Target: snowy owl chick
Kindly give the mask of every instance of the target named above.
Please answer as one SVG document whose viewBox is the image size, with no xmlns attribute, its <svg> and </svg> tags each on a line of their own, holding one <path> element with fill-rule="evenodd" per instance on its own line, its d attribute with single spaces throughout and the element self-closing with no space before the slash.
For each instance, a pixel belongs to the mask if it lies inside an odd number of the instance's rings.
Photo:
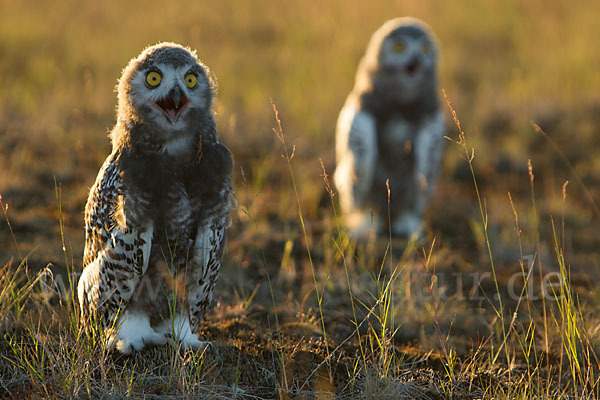
<svg viewBox="0 0 600 400">
<path fill-rule="evenodd" d="M 108 346 L 128 355 L 148 345 L 163 344 L 170 340 L 186 349 L 203 347 L 208 343 L 201 341 L 195 332 L 211 300 L 220 267 L 229 217 L 232 189 L 231 181 L 232 159 L 230 151 L 218 141 L 212 109 L 215 91 L 215 83 L 207 67 L 200 62 L 193 51 L 173 43 L 162 43 L 147 48 L 124 69 L 118 85 L 118 101 L 117 122 L 111 132 L 112 151 L 104 163 L 90 192 L 85 211 L 86 234 L 83 272 L 78 285 L 78 295 L 84 323 L 89 325 L 95 322 L 108 332 Z"/>
<path fill-rule="evenodd" d="M 430 28 L 422 21 L 406 17 L 391 20 L 382 25 L 373 35 L 357 70 L 355 84 L 339 115 L 336 132 L 336 154 L 337 164 L 334 180 L 340 196 L 341 210 L 350 233 L 357 238 L 363 237 L 374 228 L 378 234 L 387 233 L 389 228 L 394 235 L 409 237 L 422 233 L 423 216 L 439 171 L 443 148 L 444 116 L 438 105 L 436 72 L 438 52 L 436 40 Z"/>
</svg>

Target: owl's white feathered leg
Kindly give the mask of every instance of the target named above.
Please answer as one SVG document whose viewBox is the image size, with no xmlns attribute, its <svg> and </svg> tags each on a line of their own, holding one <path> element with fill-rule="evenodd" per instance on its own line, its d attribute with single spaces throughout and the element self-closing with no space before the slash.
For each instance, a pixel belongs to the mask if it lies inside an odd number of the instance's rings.
<svg viewBox="0 0 600 400">
<path fill-rule="evenodd" d="M 350 106 L 346 106 L 342 110 L 338 119 L 336 135 L 336 153 L 338 160 L 338 164 L 334 174 L 334 181 L 339 193 L 341 211 L 344 216 L 345 223 L 351 235 L 357 238 L 364 238 L 373 230 L 377 231 L 380 227 L 379 216 L 373 218 L 366 205 L 366 201 L 372 189 L 377 153 L 377 139 L 375 119 L 372 115 L 364 111 L 359 111 Z"/>
<path fill-rule="evenodd" d="M 173 335 L 174 339 L 185 349 L 200 349 L 212 344 L 207 341 L 201 341 L 199 337 L 195 332 L 198 328 L 206 311 L 212 300 L 215 285 L 221 263 L 220 258 L 222 254 L 228 218 L 226 214 L 220 218 L 218 217 L 199 226 L 194 245 L 194 253 L 188 273 L 187 286 L 187 309 L 177 315 L 170 321 L 165 321 L 159 328 L 160 332 Z"/>
<path fill-rule="evenodd" d="M 227 222 L 225 216 L 224 220 L 216 219 L 199 228 L 195 246 L 195 255 L 193 260 L 197 267 L 188 282 L 188 300 L 190 319 L 190 324 L 194 330 L 197 329 L 212 299 L 215 285 L 221 265 L 220 257 L 222 255 Z"/>
<path fill-rule="evenodd" d="M 157 329 L 157 331 L 164 335 L 172 337 L 174 345 L 180 345 L 184 350 L 199 349 L 212 345 L 207 341 L 201 341 L 198 335 L 193 332 L 188 317 L 185 315 L 176 314 L 171 320 L 164 321 Z"/>
<path fill-rule="evenodd" d="M 392 230 L 394 234 L 410 237 L 415 236 L 421 236 L 423 228 L 423 216 L 426 208 L 429 202 L 439 174 L 442 155 L 443 151 L 444 117 L 442 112 L 438 112 L 438 114 L 425 124 L 418 133 L 415 139 L 414 147 L 415 167 L 415 178 L 417 194 L 410 210 L 401 213 L 392 224 Z"/>
<path fill-rule="evenodd" d="M 119 317 L 116 324 L 115 331 L 109 338 L 108 345 L 109 349 L 115 348 L 123 354 L 129 355 L 137 351 L 141 350 L 147 345 L 161 345 L 167 343 L 167 336 L 163 333 L 155 330 L 151 327 L 148 315 L 142 312 L 134 311 L 126 311 L 123 315 Z"/>
<path fill-rule="evenodd" d="M 400 236 L 410 238 L 419 238 L 422 232 L 422 228 L 423 222 L 422 216 L 418 213 L 414 212 L 406 212 L 399 215 L 392 223 L 391 229 L 394 236 Z"/>
<path fill-rule="evenodd" d="M 353 237 L 358 239 L 367 237 L 371 232 L 376 232 L 379 228 L 378 216 L 375 216 L 363 207 L 364 201 L 357 191 L 358 188 L 353 184 L 354 176 L 354 169 L 352 164 L 348 158 L 341 162 L 335 170 L 334 179 L 337 185 L 341 210 L 344 218 L 344 223 L 349 232 Z"/>
<path fill-rule="evenodd" d="M 78 295 L 84 323 L 89 326 L 95 318 L 105 330 L 113 330 L 108 344 L 125 354 L 130 354 L 132 350 L 138 350 L 143 348 L 143 338 L 147 338 L 146 342 L 150 344 L 161 340 L 146 329 L 150 329 L 149 321 L 144 323 L 148 316 L 128 313 L 127 307 L 148 265 L 153 232 L 153 226 L 148 226 L 143 228 L 135 229 L 131 227 L 117 227 L 107 239 L 103 249 L 97 253 L 95 258 L 85 267 L 78 284 Z M 134 333 L 137 322 L 141 327 L 140 334 Z"/>
</svg>

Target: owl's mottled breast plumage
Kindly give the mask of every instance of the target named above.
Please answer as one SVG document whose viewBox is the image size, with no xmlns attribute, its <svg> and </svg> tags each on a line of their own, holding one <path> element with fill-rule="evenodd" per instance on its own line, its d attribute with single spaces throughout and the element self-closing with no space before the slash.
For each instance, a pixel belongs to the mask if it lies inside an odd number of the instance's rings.
<svg viewBox="0 0 600 400">
<path fill-rule="evenodd" d="M 183 159 L 159 153 L 135 153 L 128 151 L 122 152 L 119 162 L 120 178 L 131 197 L 145 200 L 137 203 L 143 208 L 135 213 L 132 218 L 137 219 L 139 215 L 143 215 L 145 220 L 151 219 L 155 226 L 163 227 L 154 233 L 155 240 L 160 239 L 153 246 L 151 258 L 159 251 L 167 251 L 169 246 L 167 241 L 185 243 L 195 232 L 199 221 L 221 208 L 227 211 L 229 206 L 229 196 L 232 190 L 231 183 L 232 157 L 228 148 L 219 142 L 203 145 L 201 152 L 192 150 Z"/>
</svg>

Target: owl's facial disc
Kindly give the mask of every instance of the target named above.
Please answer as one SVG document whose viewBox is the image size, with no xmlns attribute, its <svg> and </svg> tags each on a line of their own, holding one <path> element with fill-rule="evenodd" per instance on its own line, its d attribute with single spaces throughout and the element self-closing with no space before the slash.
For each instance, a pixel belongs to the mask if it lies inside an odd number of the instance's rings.
<svg viewBox="0 0 600 400">
<path fill-rule="evenodd" d="M 158 108 L 172 125 L 176 124 L 180 116 L 187 107 L 190 102 L 183 91 L 178 85 L 175 85 L 165 97 L 153 102 L 154 106 Z"/>
</svg>

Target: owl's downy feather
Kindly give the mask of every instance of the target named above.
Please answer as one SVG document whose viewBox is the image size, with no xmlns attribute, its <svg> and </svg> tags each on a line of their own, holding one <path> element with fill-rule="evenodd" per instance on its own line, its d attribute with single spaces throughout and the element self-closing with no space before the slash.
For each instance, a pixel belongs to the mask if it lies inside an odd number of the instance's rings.
<svg viewBox="0 0 600 400">
<path fill-rule="evenodd" d="M 146 49 L 124 69 L 118 87 L 118 109 L 117 122 L 111 133 L 113 148 L 101 169 L 89 196 L 85 212 L 86 242 L 84 257 L 84 270 L 78 286 L 79 299 L 84 320 L 88 323 L 95 317 L 110 333 L 110 345 L 125 353 L 142 349 L 145 345 L 165 343 L 172 335 L 185 347 L 201 347 L 204 343 L 194 334 L 211 300 L 223 253 L 233 191 L 231 184 L 232 158 L 228 148 L 218 141 L 212 109 L 216 86 L 207 67 L 199 62 L 194 52 L 173 43 L 163 43 Z M 169 299 L 177 299 L 175 311 Z"/>
<path fill-rule="evenodd" d="M 410 236 L 421 232 L 423 215 L 439 172 L 443 147 L 444 117 L 439 107 L 437 95 L 437 64 L 438 48 L 436 39 L 427 24 L 413 18 L 398 18 L 387 22 L 374 33 L 357 69 L 355 85 L 339 115 L 336 131 L 336 150 L 337 166 L 334 178 L 340 195 L 340 205 L 350 232 L 357 237 L 362 237 L 372 230 L 381 233 L 391 230 L 394 235 Z"/>
</svg>

